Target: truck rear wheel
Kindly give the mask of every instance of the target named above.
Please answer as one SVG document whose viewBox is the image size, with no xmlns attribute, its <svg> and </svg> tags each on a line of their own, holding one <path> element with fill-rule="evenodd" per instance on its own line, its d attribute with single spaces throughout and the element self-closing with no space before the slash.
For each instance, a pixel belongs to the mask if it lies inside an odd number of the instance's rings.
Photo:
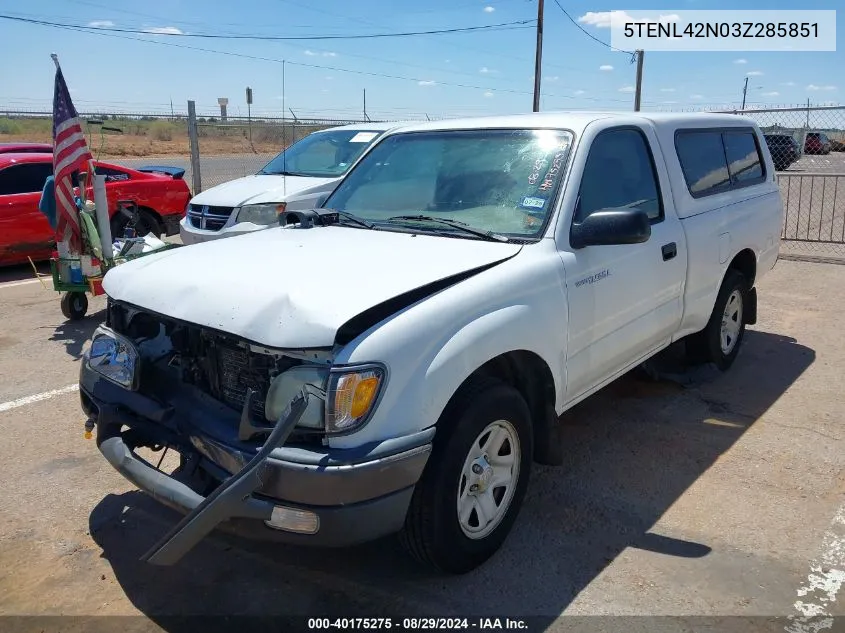
<svg viewBox="0 0 845 633">
<path fill-rule="evenodd" d="M 465 573 L 481 565 L 499 549 L 517 517 L 529 481 L 533 440 L 530 411 L 523 397 L 511 386 L 491 378 L 472 378 L 449 405 L 438 423 L 433 450 L 422 478 L 417 484 L 400 538 L 401 542 L 414 558 L 441 571 L 456 574 Z"/>
<path fill-rule="evenodd" d="M 748 280 L 739 272 L 730 268 L 726 275 L 717 297 L 708 325 L 700 332 L 689 337 L 687 344 L 691 359 L 696 362 L 712 362 L 721 370 L 727 370 L 733 363 L 739 351 L 745 333 L 745 309 L 748 290 Z"/>
</svg>

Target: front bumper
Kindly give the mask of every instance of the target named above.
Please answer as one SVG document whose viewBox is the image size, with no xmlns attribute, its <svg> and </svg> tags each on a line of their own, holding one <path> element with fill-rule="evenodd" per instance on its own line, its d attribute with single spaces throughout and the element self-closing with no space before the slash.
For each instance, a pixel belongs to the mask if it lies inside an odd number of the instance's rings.
<svg viewBox="0 0 845 633">
<path fill-rule="evenodd" d="M 219 432 L 232 424 L 220 405 L 215 405 L 194 394 L 183 394 L 181 399 L 172 396 L 164 404 L 140 393 L 127 391 L 91 371 L 84 361 L 80 372 L 80 394 L 84 411 L 96 426 L 98 448 L 110 464 L 136 486 L 162 503 L 188 515 L 143 558 L 154 564 L 172 565 L 215 527 L 249 538 L 297 544 L 337 547 L 366 542 L 401 530 L 413 490 L 430 455 L 433 430 L 351 450 L 284 445 L 288 432 L 273 432 L 262 447 L 244 447 Z M 180 454 L 183 462 L 177 474 L 165 474 L 134 453 L 135 446 L 151 443 L 167 446 Z M 266 526 L 275 508 L 317 515 L 317 530 L 313 533 L 302 533 Z M 209 480 L 216 489 L 206 496 Z M 283 418 L 275 430 L 285 425 Z"/>
</svg>

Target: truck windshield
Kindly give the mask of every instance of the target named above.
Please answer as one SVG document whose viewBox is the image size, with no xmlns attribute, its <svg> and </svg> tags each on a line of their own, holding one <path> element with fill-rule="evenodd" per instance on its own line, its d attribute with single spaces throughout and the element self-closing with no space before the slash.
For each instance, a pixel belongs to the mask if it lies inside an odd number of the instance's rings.
<svg viewBox="0 0 845 633">
<path fill-rule="evenodd" d="M 552 211 L 559 186 L 566 169 L 572 138 L 569 132 L 553 130 L 453 130 L 429 132 L 411 132 L 389 136 L 373 148 L 341 183 L 325 203 L 325 207 L 353 214 L 384 230 L 406 230 L 403 216 L 423 216 L 431 222 L 418 218 L 408 222 L 415 232 L 428 231 L 473 239 L 473 234 L 435 220 L 442 219 L 463 224 L 479 231 L 523 239 L 539 237 Z"/>
<path fill-rule="evenodd" d="M 274 158 L 258 173 L 264 175 L 290 175 L 312 177 L 338 177 L 346 173 L 354 162 L 383 132 L 366 130 L 330 130 L 313 133 L 290 146 L 284 151 Z"/>
</svg>

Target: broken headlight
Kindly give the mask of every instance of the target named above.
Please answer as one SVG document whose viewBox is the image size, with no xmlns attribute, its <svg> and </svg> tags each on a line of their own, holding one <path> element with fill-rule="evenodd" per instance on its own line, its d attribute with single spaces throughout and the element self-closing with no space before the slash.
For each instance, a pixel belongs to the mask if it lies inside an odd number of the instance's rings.
<svg viewBox="0 0 845 633">
<path fill-rule="evenodd" d="M 133 343 L 124 337 L 101 325 L 93 335 L 90 348 L 86 354 L 85 361 L 91 369 L 111 381 L 127 389 L 134 390 L 137 386 L 136 382 L 139 359 L 139 353 Z"/>
<path fill-rule="evenodd" d="M 375 407 L 384 382 L 385 370 L 381 365 L 369 365 L 329 369 L 328 367 L 303 365 L 293 367 L 274 378 L 268 390 L 265 402 L 265 416 L 268 421 L 277 421 L 289 403 L 304 388 L 310 386 L 312 394 L 318 396 L 309 399 L 308 405 L 297 426 L 323 432 L 330 435 L 351 433 L 365 423 Z"/>
<path fill-rule="evenodd" d="M 268 390 L 265 402 L 265 416 L 268 421 L 276 422 L 294 397 L 298 395 L 304 386 L 309 385 L 314 388 L 312 392 L 322 396 L 309 398 L 308 405 L 296 426 L 319 430 L 324 430 L 324 404 L 323 400 L 329 371 L 328 367 L 305 365 L 299 365 L 285 371 L 274 378 Z"/>
</svg>

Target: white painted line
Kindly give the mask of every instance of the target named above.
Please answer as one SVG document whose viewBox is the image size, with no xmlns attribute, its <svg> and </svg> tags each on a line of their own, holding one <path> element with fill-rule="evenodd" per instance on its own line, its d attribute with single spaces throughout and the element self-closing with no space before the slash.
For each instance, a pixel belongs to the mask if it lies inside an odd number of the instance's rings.
<svg viewBox="0 0 845 633">
<path fill-rule="evenodd" d="M 57 396 L 74 392 L 78 390 L 78 382 L 61 388 L 33 395 L 2 403 L 0 403 L 0 412 L 6 411 L 28 405 L 37 402 L 49 399 Z"/>
<path fill-rule="evenodd" d="M 825 533 L 821 553 L 817 559 L 811 563 L 810 572 L 807 579 L 797 591 L 799 599 L 793 604 L 801 616 L 790 616 L 790 624 L 784 629 L 789 633 L 815 633 L 831 629 L 835 622 L 829 611 L 830 607 L 837 601 L 837 595 L 845 584 L 845 504 L 836 513 L 829 530 Z"/>
<path fill-rule="evenodd" d="M 35 283 L 39 283 L 39 279 L 32 279 L 30 280 L 19 281 L 13 282 L 8 282 L 0 283 L 0 289 L 7 288 L 24 285 Z"/>
</svg>

